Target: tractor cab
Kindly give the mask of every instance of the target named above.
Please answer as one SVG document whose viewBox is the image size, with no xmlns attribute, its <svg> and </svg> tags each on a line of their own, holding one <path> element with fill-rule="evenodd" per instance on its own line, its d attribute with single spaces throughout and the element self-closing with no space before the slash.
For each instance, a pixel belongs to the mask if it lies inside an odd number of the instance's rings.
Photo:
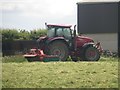
<svg viewBox="0 0 120 90">
<path fill-rule="evenodd" d="M 71 26 L 72 25 L 67 26 L 63 25 L 52 25 L 48 24 L 47 27 L 48 30 L 47 35 L 48 38 L 53 37 L 64 37 L 66 39 L 71 40 L 73 35 L 72 33 Z"/>
</svg>

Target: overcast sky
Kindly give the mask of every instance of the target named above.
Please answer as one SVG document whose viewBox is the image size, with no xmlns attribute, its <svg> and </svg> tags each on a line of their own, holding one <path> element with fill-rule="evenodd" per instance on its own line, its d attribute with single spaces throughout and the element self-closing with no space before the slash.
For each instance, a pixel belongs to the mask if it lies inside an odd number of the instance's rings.
<svg viewBox="0 0 120 90">
<path fill-rule="evenodd" d="M 77 7 L 76 3 L 78 2 L 93 1 L 98 1 L 98 0 L 0 0 L 0 28 L 11 28 L 22 29 L 31 30 L 41 28 L 45 28 L 45 27 L 44 23 L 47 22 L 47 23 L 62 24 L 68 24 L 73 25 L 77 24 Z M 117 1 L 115 0 L 110 0 L 113 1 Z M 100 0 L 99 1 L 103 1 L 104 0 Z M 116 0 L 118 1 L 120 0 Z"/>
</svg>

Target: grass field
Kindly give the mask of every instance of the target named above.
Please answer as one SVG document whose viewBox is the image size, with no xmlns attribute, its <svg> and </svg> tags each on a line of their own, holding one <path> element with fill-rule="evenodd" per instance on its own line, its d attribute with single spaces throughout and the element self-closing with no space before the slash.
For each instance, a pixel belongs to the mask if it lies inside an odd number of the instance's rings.
<svg viewBox="0 0 120 90">
<path fill-rule="evenodd" d="M 3 61 L 2 66 L 2 87 L 5 88 L 118 88 L 118 62 L 117 58 L 101 58 L 100 61 L 96 62 L 82 62 L 84 61 L 74 62 L 70 61 L 64 62 L 34 62 L 30 63 L 28 62 L 23 58 L 19 56 L 15 57 L 5 57 L 1 60 Z"/>
</svg>

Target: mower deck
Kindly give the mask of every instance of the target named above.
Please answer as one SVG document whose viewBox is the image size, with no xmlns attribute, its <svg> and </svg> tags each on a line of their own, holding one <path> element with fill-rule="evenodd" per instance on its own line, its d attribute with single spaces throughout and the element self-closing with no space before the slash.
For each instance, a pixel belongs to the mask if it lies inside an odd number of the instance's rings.
<svg viewBox="0 0 120 90">
<path fill-rule="evenodd" d="M 30 49 L 30 51 L 24 55 L 23 56 L 29 61 L 27 62 L 40 61 L 46 62 L 55 61 L 59 61 L 59 57 L 56 55 L 48 55 L 44 54 L 43 50 L 37 49 Z"/>
</svg>

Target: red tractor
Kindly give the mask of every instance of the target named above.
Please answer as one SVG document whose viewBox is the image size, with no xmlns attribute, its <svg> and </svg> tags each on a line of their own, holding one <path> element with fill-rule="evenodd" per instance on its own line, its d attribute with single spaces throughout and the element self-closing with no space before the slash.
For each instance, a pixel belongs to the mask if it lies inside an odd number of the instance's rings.
<svg viewBox="0 0 120 90">
<path fill-rule="evenodd" d="M 61 60 L 65 62 L 70 55 L 73 61 L 78 61 L 78 57 L 80 60 L 91 61 L 97 61 L 99 60 L 102 49 L 101 48 L 100 43 L 95 44 L 93 40 L 91 38 L 83 36 L 80 35 L 80 36 L 76 34 L 76 30 L 75 27 L 77 26 L 74 26 L 74 30 L 72 30 L 70 25 L 56 25 L 46 24 L 48 31 L 46 36 L 41 37 L 37 40 L 39 48 L 39 49 L 43 50 L 45 54 L 50 55 L 58 55 L 60 59 Z"/>
</svg>

